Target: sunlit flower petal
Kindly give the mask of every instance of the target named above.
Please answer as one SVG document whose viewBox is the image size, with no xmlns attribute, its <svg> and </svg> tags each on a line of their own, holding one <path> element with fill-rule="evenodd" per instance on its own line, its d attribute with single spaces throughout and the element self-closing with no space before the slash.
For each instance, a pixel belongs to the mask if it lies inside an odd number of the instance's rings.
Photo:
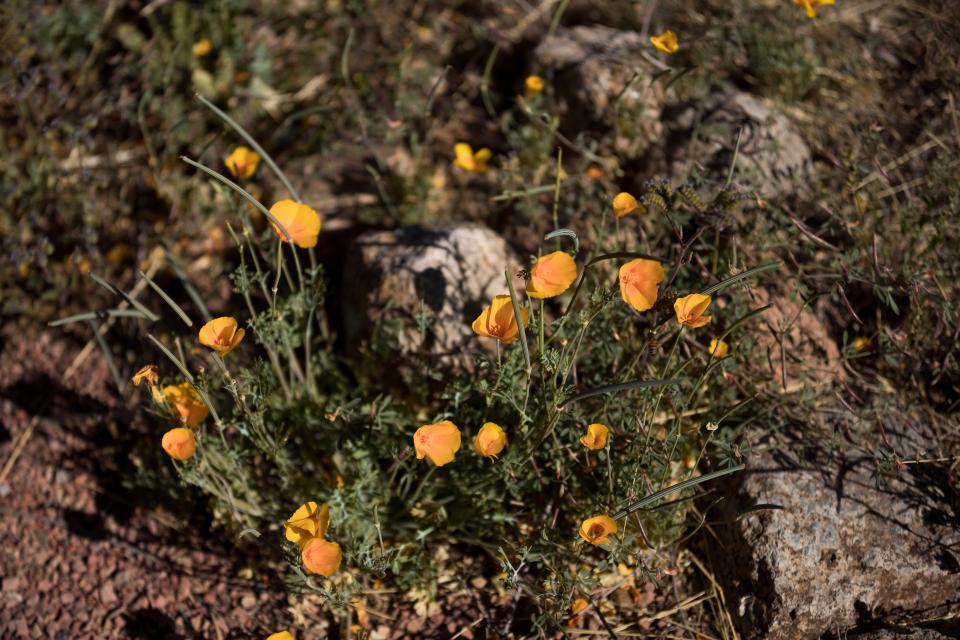
<svg viewBox="0 0 960 640">
<path fill-rule="evenodd" d="M 544 82 L 543 78 L 537 75 L 530 75 L 525 80 L 524 86 L 526 97 L 532 97 L 538 95 L 544 90 Z"/>
<path fill-rule="evenodd" d="M 165 452 L 173 458 L 180 461 L 184 461 L 190 459 L 195 454 L 196 448 L 196 438 L 193 432 L 189 428 L 178 427 L 166 432 L 162 438 L 161 445 Z"/>
<path fill-rule="evenodd" d="M 650 41 L 658 51 L 669 54 L 675 53 L 679 48 L 679 44 L 677 36 L 671 29 L 659 35 L 650 37 Z"/>
<path fill-rule="evenodd" d="M 509 295 L 499 295 L 494 297 L 490 305 L 486 306 L 480 315 L 472 324 L 472 328 L 479 336 L 496 338 L 505 344 L 512 343 L 518 339 L 519 333 L 511 299 Z M 524 327 L 528 326 L 529 310 L 524 307 L 519 310 Z"/>
<path fill-rule="evenodd" d="M 146 365 L 139 370 L 132 378 L 133 386 L 139 386 L 142 382 L 146 382 L 149 387 L 157 384 L 159 380 L 157 365 Z"/>
<path fill-rule="evenodd" d="M 606 447 L 608 439 L 609 433 L 608 427 L 600 423 L 593 423 L 588 426 L 586 434 L 580 438 L 580 442 L 589 449 L 597 450 Z"/>
<path fill-rule="evenodd" d="M 698 328 L 704 326 L 710 322 L 713 317 L 704 315 L 705 310 L 711 304 L 711 298 L 709 295 L 694 293 L 676 300 L 674 305 L 677 321 L 682 324 L 694 328 Z"/>
<path fill-rule="evenodd" d="M 711 339 L 709 347 L 709 352 L 712 357 L 717 358 L 723 358 L 728 354 L 729 348 L 728 344 L 724 340 Z"/>
<path fill-rule="evenodd" d="M 200 343 L 216 351 L 221 357 L 226 355 L 241 342 L 245 334 L 245 329 L 239 328 L 236 318 L 226 316 L 216 318 L 206 323 L 199 331 L 199 339 Z"/>
<path fill-rule="evenodd" d="M 501 453 L 505 446 L 507 439 L 504 431 L 498 424 L 487 422 L 481 428 L 474 440 L 473 445 L 475 452 L 482 456 L 490 458 L 494 458 Z"/>
<path fill-rule="evenodd" d="M 457 426 L 448 419 L 438 423 L 423 425 L 415 433 L 413 438 L 416 453 L 418 460 L 427 457 L 437 466 L 442 466 L 453 461 L 455 454 L 461 446 L 461 433 Z"/>
<path fill-rule="evenodd" d="M 314 537 L 305 542 L 301 551 L 301 556 L 305 570 L 309 573 L 317 574 L 325 577 L 329 577 L 338 571 L 342 560 L 342 552 L 338 544 L 319 537 Z"/>
<path fill-rule="evenodd" d="M 560 295 L 570 287 L 576 279 L 577 275 L 576 264 L 570 255 L 562 251 L 557 251 L 540 257 L 530 269 L 530 278 L 526 286 L 527 294 L 534 298 L 550 298 Z"/>
<path fill-rule="evenodd" d="M 309 248 L 316 246 L 321 227 L 321 218 L 315 210 L 306 204 L 287 199 L 276 202 L 270 209 L 270 213 L 283 227 L 298 247 Z M 270 223 L 274 230 L 283 242 L 288 242 L 287 236 L 277 225 Z"/>
<path fill-rule="evenodd" d="M 199 40 L 193 45 L 192 52 L 194 56 L 199 58 L 207 56 L 212 52 L 213 46 L 209 38 L 204 37 Z"/>
<path fill-rule="evenodd" d="M 454 145 L 454 150 L 455 158 L 453 164 L 458 167 L 466 171 L 476 173 L 481 173 L 487 171 L 487 163 L 493 155 L 489 148 L 483 148 L 474 153 L 470 144 L 461 142 Z"/>
<path fill-rule="evenodd" d="M 604 544 L 609 542 L 609 535 L 617 532 L 618 528 L 617 524 L 613 519 L 606 515 L 599 515 L 587 519 L 582 522 L 579 532 L 580 536 L 589 543 L 596 545 Z"/>
<path fill-rule="evenodd" d="M 163 388 L 163 395 L 168 405 L 186 426 L 196 426 L 207 418 L 209 411 L 195 387 L 190 383 L 184 382 L 176 385 L 168 385 Z"/>
<path fill-rule="evenodd" d="M 329 507 L 326 503 L 318 507 L 316 502 L 311 501 L 305 503 L 298 508 L 284 524 L 285 536 L 288 541 L 301 545 L 313 537 L 321 537 L 325 535 L 329 526 Z"/>
<path fill-rule="evenodd" d="M 232 176 L 245 180 L 251 178 L 258 168 L 261 158 L 258 153 L 244 146 L 238 146 L 225 160 L 225 164 Z"/>
<path fill-rule="evenodd" d="M 665 276 L 661 263 L 655 260 L 643 259 L 635 259 L 621 266 L 619 270 L 619 282 L 622 299 L 639 312 L 645 311 L 653 307 L 658 297 L 658 286 Z"/>
<path fill-rule="evenodd" d="M 629 193 L 625 192 L 621 192 L 614 197 L 612 203 L 613 212 L 616 217 L 622 217 L 640 208 L 639 204 L 635 197 Z"/>
</svg>

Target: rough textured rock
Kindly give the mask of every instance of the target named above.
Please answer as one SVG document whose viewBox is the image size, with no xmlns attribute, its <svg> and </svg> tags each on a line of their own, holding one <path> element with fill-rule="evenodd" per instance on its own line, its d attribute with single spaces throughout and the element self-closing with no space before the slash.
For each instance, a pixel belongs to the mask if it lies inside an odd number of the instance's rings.
<svg viewBox="0 0 960 640">
<path fill-rule="evenodd" d="M 662 129 L 660 119 L 664 98 L 662 84 L 650 81 L 658 69 L 643 53 L 651 48 L 649 42 L 644 42 L 639 33 L 598 26 L 582 26 L 569 29 L 561 29 L 541 43 L 534 53 L 535 69 L 553 76 L 551 86 L 555 87 L 564 129 L 580 132 L 585 126 L 614 127 L 616 136 L 614 144 L 617 154 L 624 158 L 639 156 L 661 137 Z"/>
<path fill-rule="evenodd" d="M 890 622 L 935 620 L 960 606 L 960 497 L 950 484 L 946 467 L 935 463 L 905 467 L 876 488 L 873 459 L 848 460 L 838 467 L 822 461 L 812 470 L 789 460 L 782 443 L 774 442 L 754 449 L 752 466 L 739 477 L 740 485 L 724 503 L 728 522 L 753 505 L 781 505 L 781 510 L 762 510 L 742 518 L 725 528 L 724 551 L 717 558 L 732 615 L 746 638 L 789 639 L 817 638 L 824 634 L 843 634 L 876 629 Z"/>
<path fill-rule="evenodd" d="M 480 225 L 461 223 L 435 228 L 412 226 L 389 231 L 368 232 L 357 238 L 350 252 L 344 272 L 349 280 L 344 282 L 344 324 L 348 349 L 353 350 L 369 335 L 375 322 L 397 325 L 397 346 L 401 356 L 416 352 L 439 356 L 450 366 L 469 366 L 471 353 L 483 348 L 494 348 L 493 340 L 479 340 L 471 329 L 471 323 L 494 296 L 508 292 L 503 271 L 516 272 L 522 264 L 505 241 L 493 231 Z M 429 325 L 422 337 L 418 319 L 422 301 Z M 515 286 L 522 287 L 522 282 L 515 279 Z"/>
<path fill-rule="evenodd" d="M 707 173 L 719 179 L 725 178 L 733 158 L 739 132 L 742 130 L 734 177 L 737 183 L 766 197 L 773 198 L 803 190 L 805 184 L 809 182 L 812 165 L 810 149 L 792 122 L 769 101 L 746 93 L 735 93 L 707 111 L 706 115 L 698 120 L 695 114 L 687 112 L 673 123 L 694 133 L 683 157 L 673 162 L 672 173 L 680 179 L 686 178 L 698 162 Z"/>
</svg>

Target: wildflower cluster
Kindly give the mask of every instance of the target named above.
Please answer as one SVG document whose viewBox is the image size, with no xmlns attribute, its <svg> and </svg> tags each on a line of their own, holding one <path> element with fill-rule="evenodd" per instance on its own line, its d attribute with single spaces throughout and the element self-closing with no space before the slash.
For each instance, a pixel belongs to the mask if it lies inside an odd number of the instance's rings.
<svg viewBox="0 0 960 640">
<path fill-rule="evenodd" d="M 731 351 L 723 331 L 702 344 L 684 335 L 717 323 L 713 294 L 751 275 L 747 272 L 681 296 L 677 291 L 689 247 L 671 244 L 666 229 L 657 234 L 669 258 L 643 253 L 602 227 L 594 235 L 594 254 L 584 261 L 578 233 L 561 227 L 545 238 L 555 242 L 521 271 L 524 287 L 514 287 L 512 273 L 469 325 L 478 339 L 495 341 L 496 359 L 476 352 L 472 369 L 445 371 L 424 360 L 418 370 L 438 384 L 400 390 L 384 376 L 367 377 L 363 371 L 383 369 L 389 349 L 369 352 L 376 360 L 343 363 L 330 356 L 331 339 L 322 307 L 322 272 L 313 255 L 323 227 L 319 213 L 295 194 L 266 208 L 235 181 L 199 163 L 188 161 L 252 204 L 262 217 L 259 238 L 249 219 L 241 219 L 242 235 L 234 233 L 242 262 L 233 279 L 248 308 L 245 322 L 231 316 L 211 317 L 196 333 L 222 383 L 203 369 L 193 375 L 178 343 L 178 355 L 150 336 L 186 379 L 160 387 L 158 367 L 147 367 L 135 378 L 149 385 L 155 402 L 178 423 L 161 441 L 183 478 L 203 489 L 235 524 L 257 532 L 281 522 L 288 548 L 261 537 L 265 552 L 289 559 L 293 589 L 317 592 L 335 607 L 347 607 L 362 587 L 363 575 L 389 576 L 410 588 L 434 577 L 431 547 L 457 538 L 500 549 L 498 562 L 522 562 L 535 547 L 543 559 L 527 587 L 546 598 L 545 610 L 568 609 L 597 577 L 574 568 L 587 550 L 600 546 L 609 557 L 592 558 L 598 568 L 627 561 L 646 568 L 643 546 L 669 543 L 682 525 L 689 505 L 672 506 L 667 517 L 643 517 L 635 528 L 624 520 L 646 492 L 669 486 L 679 493 L 700 482 L 698 469 L 717 428 L 703 435 L 680 420 L 702 396 L 711 373 L 723 369 Z M 618 225 L 636 222 L 656 228 L 657 216 L 672 224 L 678 212 L 699 226 L 720 229 L 727 213 L 739 200 L 728 187 L 706 202 L 691 187 L 650 181 L 639 195 L 623 192 L 608 197 L 602 218 Z M 255 178 L 263 150 L 238 147 L 223 162 L 230 176 L 241 181 Z M 487 172 L 494 153 L 459 142 L 453 149 L 453 165 L 471 175 Z M 520 100 L 543 100 L 544 79 L 530 75 Z M 735 470 L 736 456 L 723 453 L 713 465 L 715 475 Z M 665 357 L 655 357 L 664 338 L 674 344 Z M 661 44 L 675 51 L 677 44 L 667 33 Z M 718 424 L 726 418 L 718 409 L 710 424 Z M 291 503 L 302 505 L 282 521 Z M 472 455 L 460 452 L 466 438 Z"/>
</svg>

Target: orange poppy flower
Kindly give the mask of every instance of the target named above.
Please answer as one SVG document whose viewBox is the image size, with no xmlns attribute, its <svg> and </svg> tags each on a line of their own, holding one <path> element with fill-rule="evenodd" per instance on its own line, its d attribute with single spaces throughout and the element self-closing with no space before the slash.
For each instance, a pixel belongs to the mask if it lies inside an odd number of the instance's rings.
<svg viewBox="0 0 960 640">
<path fill-rule="evenodd" d="M 212 52 L 213 46 L 209 38 L 204 37 L 199 40 L 193 45 L 192 50 L 194 56 L 199 58 L 207 56 Z"/>
<path fill-rule="evenodd" d="M 702 315 L 711 302 L 711 298 L 709 295 L 694 293 L 676 300 L 674 305 L 677 321 L 682 324 L 693 328 L 697 328 L 707 325 L 711 320 L 713 316 Z"/>
<path fill-rule="evenodd" d="M 578 626 L 582 621 L 582 616 L 578 614 L 588 607 L 589 603 L 585 598 L 579 597 L 574 600 L 571 606 L 571 616 L 568 621 L 568 625 L 572 627 Z"/>
<path fill-rule="evenodd" d="M 257 169 L 261 160 L 261 156 L 256 152 L 244 146 L 239 146 L 224 160 L 225 164 L 232 176 L 245 180 L 249 179 L 253 176 Z"/>
<path fill-rule="evenodd" d="M 141 382 L 146 382 L 150 386 L 156 385 L 159 380 L 157 365 L 146 365 L 139 370 L 132 378 L 133 386 L 139 386 Z"/>
<path fill-rule="evenodd" d="M 191 427 L 198 425 L 207 418 L 209 411 L 195 387 L 190 383 L 185 382 L 175 385 L 169 385 L 163 388 L 163 395 L 167 403 L 184 424 Z"/>
<path fill-rule="evenodd" d="M 657 36 L 651 36 L 650 39 L 651 42 L 657 50 L 663 53 L 672 54 L 676 52 L 679 48 L 679 44 L 677 36 L 671 29 Z"/>
<path fill-rule="evenodd" d="M 487 422 L 481 428 L 474 440 L 473 445 L 475 452 L 482 456 L 489 458 L 494 458 L 501 453 L 505 446 L 507 439 L 504 431 L 498 424 Z"/>
<path fill-rule="evenodd" d="M 814 5 L 834 5 L 836 0 L 794 0 L 794 3 L 803 7 L 808 18 L 814 18 L 818 15 Z"/>
<path fill-rule="evenodd" d="M 514 313 L 511 299 L 509 295 L 499 295 L 494 297 L 490 305 L 486 306 L 482 312 L 472 324 L 472 328 L 479 336 L 496 338 L 505 344 L 509 344 L 516 341 L 519 336 L 519 332 Z M 524 328 L 528 325 L 528 318 L 529 312 L 527 308 L 521 308 L 520 313 Z"/>
<path fill-rule="evenodd" d="M 285 538 L 289 541 L 302 546 L 309 539 L 315 537 L 323 537 L 327 532 L 329 525 L 329 507 L 326 503 L 319 507 L 316 502 L 310 501 L 300 506 L 284 524 Z"/>
<path fill-rule="evenodd" d="M 619 218 L 625 216 L 641 207 L 634 196 L 627 192 L 620 192 L 613 198 L 612 205 L 614 215 Z"/>
<path fill-rule="evenodd" d="M 527 97 L 533 97 L 540 94 L 544 88 L 544 82 L 543 78 L 537 75 L 530 75 L 525 80 L 524 86 L 525 88 L 525 93 Z"/>
<path fill-rule="evenodd" d="M 586 434 L 580 438 L 580 442 L 589 449 L 597 450 L 606 447 L 609 435 L 609 430 L 607 426 L 599 423 L 593 423 L 588 426 Z"/>
<path fill-rule="evenodd" d="M 309 573 L 318 574 L 325 577 L 329 577 L 338 571 L 342 558 L 342 553 L 339 544 L 318 537 L 312 537 L 302 547 L 301 556 L 305 570 Z"/>
<path fill-rule="evenodd" d="M 449 420 L 445 420 L 438 423 L 423 425 L 415 433 L 413 437 L 416 454 L 418 459 L 422 459 L 426 456 L 438 467 L 452 462 L 461 445 L 461 433 L 457 426 Z"/>
<path fill-rule="evenodd" d="M 200 343 L 214 350 L 222 357 L 226 355 L 241 342 L 245 334 L 245 330 L 238 327 L 237 319 L 227 316 L 216 318 L 206 323 L 199 331 L 199 339 Z"/>
<path fill-rule="evenodd" d="M 594 545 L 604 544 L 609 542 L 609 535 L 617 532 L 618 528 L 617 524 L 613 519 L 606 515 L 594 516 L 583 521 L 579 531 L 579 535 L 588 542 Z"/>
<path fill-rule="evenodd" d="M 728 354 L 729 348 L 728 344 L 724 340 L 711 339 L 709 347 L 709 352 L 712 357 L 719 358 L 725 357 Z"/>
<path fill-rule="evenodd" d="M 557 251 L 540 257 L 530 269 L 530 278 L 526 286 L 526 292 L 531 297 L 540 299 L 558 296 L 568 289 L 576 279 L 577 275 L 576 264 L 570 255 L 562 251 Z"/>
<path fill-rule="evenodd" d="M 479 173 L 485 172 L 488 168 L 487 163 L 493 155 L 489 148 L 482 148 L 475 153 L 470 145 L 466 143 L 456 143 L 454 147 L 455 158 L 453 164 L 458 167 L 468 172 Z"/>
<path fill-rule="evenodd" d="M 165 452 L 173 458 L 180 461 L 184 461 L 190 459 L 195 454 L 196 448 L 196 438 L 194 434 L 190 429 L 179 427 L 166 432 L 162 438 L 161 445 Z"/>
<path fill-rule="evenodd" d="M 294 636 L 288 631 L 285 630 L 269 635 L 266 640 L 295 640 Z"/>
<path fill-rule="evenodd" d="M 619 270 L 619 282 L 622 299 L 638 312 L 642 312 L 652 308 L 657 299 L 659 283 L 663 281 L 665 275 L 661 263 L 655 260 L 641 259 L 636 259 L 622 265 Z"/>
<path fill-rule="evenodd" d="M 863 336 L 859 336 L 853 340 L 852 345 L 853 349 L 858 352 L 863 352 L 868 350 L 873 347 L 873 341 L 869 337 Z"/>
<path fill-rule="evenodd" d="M 293 240 L 294 244 L 302 248 L 311 248 L 316 246 L 321 226 L 321 219 L 318 213 L 308 205 L 291 200 L 285 199 L 274 204 L 270 209 L 270 213 L 284 228 Z M 279 227 L 271 222 L 271 225 L 282 241 L 287 242 L 287 236 L 281 231 Z"/>
</svg>

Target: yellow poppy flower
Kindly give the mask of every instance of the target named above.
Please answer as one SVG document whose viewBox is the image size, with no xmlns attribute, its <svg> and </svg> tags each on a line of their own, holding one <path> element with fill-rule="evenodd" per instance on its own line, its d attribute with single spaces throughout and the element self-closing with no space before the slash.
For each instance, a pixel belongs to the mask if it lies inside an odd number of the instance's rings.
<svg viewBox="0 0 960 640">
<path fill-rule="evenodd" d="M 318 213 L 312 208 L 305 204 L 286 199 L 276 203 L 270 208 L 270 212 L 284 228 L 296 245 L 302 248 L 310 248 L 316 245 L 321 226 L 321 219 Z M 274 230 L 283 242 L 288 242 L 287 237 L 276 224 L 270 223 Z"/>
<path fill-rule="evenodd" d="M 505 446 L 507 439 L 504 431 L 498 424 L 487 422 L 481 428 L 474 440 L 473 445 L 475 452 L 482 456 L 490 458 L 494 458 L 501 453 Z"/>
<path fill-rule="evenodd" d="M 201 344 L 214 350 L 222 357 L 226 355 L 241 342 L 245 334 L 245 329 L 239 328 L 236 318 L 226 316 L 216 318 L 206 323 L 199 331 L 199 340 Z"/>
<path fill-rule="evenodd" d="M 636 259 L 622 265 L 619 270 L 619 282 L 622 299 L 638 312 L 642 312 L 652 308 L 657 299 L 659 283 L 663 281 L 665 275 L 661 263 L 655 260 L 641 259 Z"/>
<path fill-rule="evenodd" d="M 576 279 L 577 275 L 576 264 L 570 255 L 562 251 L 557 251 L 540 257 L 530 269 L 530 278 L 526 286 L 526 291 L 529 296 L 538 299 L 555 297 L 567 290 Z"/>
<path fill-rule="evenodd" d="M 724 340 L 711 339 L 709 347 L 709 352 L 712 357 L 719 358 L 723 358 L 728 354 L 729 348 L 728 344 Z"/>
<path fill-rule="evenodd" d="M 146 365 L 139 370 L 132 378 L 133 386 L 139 386 L 141 382 L 146 382 L 149 387 L 157 384 L 159 380 L 157 365 Z"/>
<path fill-rule="evenodd" d="M 711 298 L 709 295 L 694 293 L 676 300 L 674 305 L 677 321 L 682 324 L 694 328 L 698 328 L 704 326 L 710 322 L 713 317 L 704 315 L 704 312 L 711 302 Z"/>
<path fill-rule="evenodd" d="M 457 426 L 449 420 L 445 420 L 438 423 L 423 425 L 415 433 L 413 437 L 416 454 L 418 459 L 422 459 L 426 456 L 437 466 L 442 466 L 453 461 L 455 454 L 461 446 L 461 433 Z"/>
<path fill-rule="evenodd" d="M 302 546 L 310 538 L 317 537 L 323 537 L 327 532 L 329 525 L 329 507 L 326 503 L 319 507 L 316 502 L 310 501 L 300 506 L 288 520 L 284 523 L 285 535 L 286 540 Z"/>
<path fill-rule="evenodd" d="M 163 388 L 163 395 L 167 403 L 184 424 L 191 427 L 198 425 L 207 418 L 209 411 L 195 387 L 190 383 L 185 382 L 175 385 L 169 385 Z"/>
<path fill-rule="evenodd" d="M 533 97 L 540 94 L 544 88 L 544 82 L 543 78 L 537 75 L 531 75 L 526 78 L 524 83 L 525 93 L 527 97 Z"/>
<path fill-rule="evenodd" d="M 244 146 L 239 146 L 224 160 L 225 164 L 232 176 L 245 180 L 251 178 L 258 168 L 261 158 L 258 153 Z"/>
<path fill-rule="evenodd" d="M 190 459 L 195 454 L 196 448 L 196 438 L 194 434 L 190 429 L 179 427 L 168 431 L 163 435 L 161 445 L 165 452 L 173 458 L 180 461 L 184 461 Z"/>
<path fill-rule="evenodd" d="M 192 50 L 193 55 L 199 58 L 207 56 L 212 52 L 213 46 L 209 38 L 204 37 L 199 40 L 193 45 Z"/>
<path fill-rule="evenodd" d="M 679 48 L 679 44 L 677 36 L 672 30 L 668 30 L 657 36 L 651 36 L 650 39 L 651 42 L 657 50 L 663 53 L 672 54 L 676 52 Z"/>
<path fill-rule="evenodd" d="M 616 217 L 622 217 L 640 208 L 639 204 L 635 197 L 629 193 L 625 192 L 621 192 L 614 197 L 612 203 L 613 212 Z"/>
<path fill-rule="evenodd" d="M 288 631 L 286 630 L 272 634 L 265 639 L 267 640 L 295 640 L 294 636 Z"/>
<path fill-rule="evenodd" d="M 582 616 L 578 614 L 588 607 L 589 603 L 585 598 L 579 597 L 574 600 L 571 606 L 571 616 L 568 621 L 568 626 L 575 627 L 579 625 L 582 621 Z"/>
<path fill-rule="evenodd" d="M 579 532 L 580 536 L 589 543 L 596 545 L 604 544 L 609 542 L 609 535 L 617 532 L 618 528 L 617 524 L 613 519 L 606 515 L 600 515 L 586 519 L 582 523 Z"/>
<path fill-rule="evenodd" d="M 490 305 L 486 306 L 482 312 L 472 324 L 472 328 L 479 336 L 496 338 L 505 344 L 509 344 L 516 341 L 519 336 L 519 332 L 514 313 L 510 295 L 499 295 L 494 297 Z M 520 308 L 520 314 L 524 327 L 528 326 L 528 318 L 529 312 L 527 308 Z"/>
<path fill-rule="evenodd" d="M 338 571 L 342 558 L 342 553 L 339 544 L 318 537 L 308 539 L 302 548 L 301 556 L 305 570 L 309 573 L 329 577 Z"/>
<path fill-rule="evenodd" d="M 852 341 L 852 346 L 855 351 L 860 352 L 866 351 L 872 348 L 873 344 L 872 340 L 868 337 L 864 336 L 859 336 Z"/>
<path fill-rule="evenodd" d="M 818 15 L 814 5 L 834 5 L 836 0 L 794 0 L 794 3 L 803 7 L 808 18 L 814 18 Z"/>
<path fill-rule="evenodd" d="M 609 430 L 607 426 L 599 423 L 593 423 L 588 426 L 586 434 L 580 438 L 580 442 L 589 449 L 597 450 L 606 447 L 609 434 Z"/>
<path fill-rule="evenodd" d="M 474 153 L 471 145 L 464 143 L 458 143 L 454 145 L 455 160 L 452 164 L 468 172 L 481 173 L 487 171 L 487 163 L 493 155 L 489 148 L 483 148 Z"/>
</svg>

